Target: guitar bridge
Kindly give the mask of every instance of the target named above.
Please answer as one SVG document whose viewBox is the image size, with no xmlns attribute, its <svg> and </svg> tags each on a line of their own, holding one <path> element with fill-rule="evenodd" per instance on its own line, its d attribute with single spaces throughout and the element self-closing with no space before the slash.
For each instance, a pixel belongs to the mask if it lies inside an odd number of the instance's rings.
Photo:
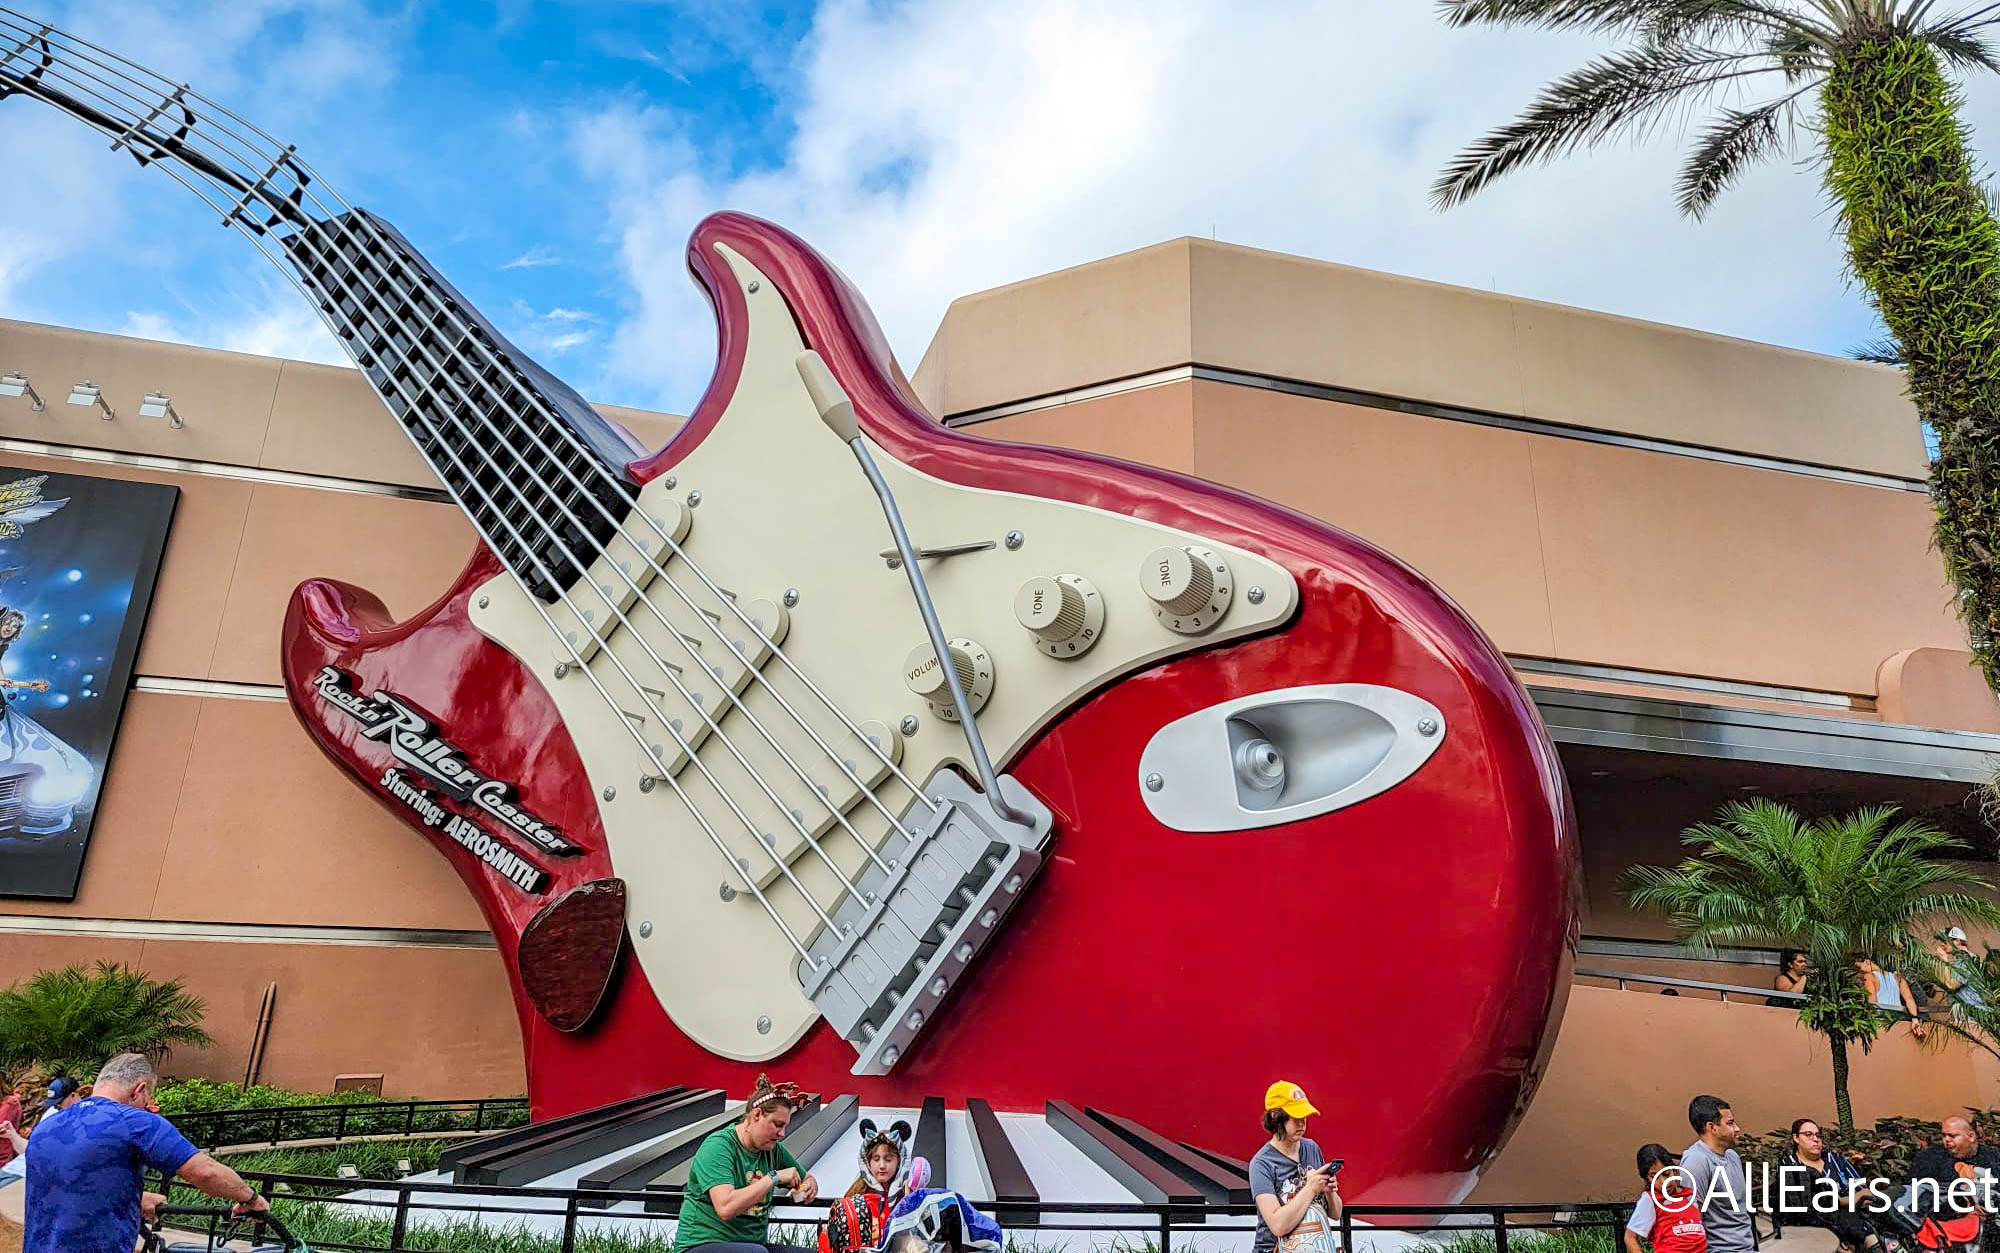
<svg viewBox="0 0 2000 1253">
<path fill-rule="evenodd" d="M 1000 820 L 989 801 L 951 770 L 941 770 L 925 788 L 937 808 L 928 814 L 915 805 L 878 853 L 888 872 L 872 862 L 856 882 L 863 895 L 845 900 L 808 946 L 810 959 L 799 962 L 800 985 L 828 1022 L 858 1050 L 853 1075 L 888 1074 L 968 968 L 990 944 L 1040 868 L 1053 823 L 1051 812 L 1009 776 L 999 776 L 1008 803 L 1033 819 L 1031 828 Z"/>
</svg>

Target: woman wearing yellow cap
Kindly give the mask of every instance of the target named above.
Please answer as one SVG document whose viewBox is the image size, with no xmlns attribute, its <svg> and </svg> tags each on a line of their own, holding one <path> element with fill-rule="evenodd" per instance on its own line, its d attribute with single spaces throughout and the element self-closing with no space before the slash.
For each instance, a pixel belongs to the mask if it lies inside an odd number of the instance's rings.
<svg viewBox="0 0 2000 1253">
<path fill-rule="evenodd" d="M 1281 1080 L 1267 1088 L 1263 1126 L 1271 1138 L 1248 1163 L 1251 1192 L 1262 1219 L 1255 1233 L 1252 1253 L 1336 1253 L 1334 1223 L 1342 1212 L 1337 1182 L 1316 1142 L 1305 1137 L 1306 1120 L 1318 1112 L 1297 1084 Z"/>
</svg>

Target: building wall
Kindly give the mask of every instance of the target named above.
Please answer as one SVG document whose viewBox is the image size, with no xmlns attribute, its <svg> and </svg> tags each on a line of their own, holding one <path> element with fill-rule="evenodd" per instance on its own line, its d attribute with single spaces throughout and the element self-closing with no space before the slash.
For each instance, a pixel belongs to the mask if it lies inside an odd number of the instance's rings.
<svg viewBox="0 0 2000 1253">
<path fill-rule="evenodd" d="M 1755 1135 L 1787 1127 L 1796 1118 L 1834 1119 L 1830 1058 L 1825 1040 L 1800 1028 L 1794 1012 L 1759 1005 L 1658 995 L 1656 991 L 1575 986 L 1547 1073 L 1522 1123 L 1469 1198 L 1471 1202 L 1630 1199 L 1638 1193 L 1633 1156 L 1642 1144 L 1659 1141 L 1677 1153 L 1693 1140 L 1685 1112 L 1692 1097 L 1709 1092 L 1730 1102 L 1740 1127 Z M 1940 1119 L 1970 1107 L 1991 1108 L 2000 1101 L 2000 1072 L 1991 1056 L 1960 1044 L 1926 1048 L 1898 1026 L 1866 1053 L 1851 1050 L 1850 1095 L 1859 1126 L 1888 1115 Z"/>
</svg>

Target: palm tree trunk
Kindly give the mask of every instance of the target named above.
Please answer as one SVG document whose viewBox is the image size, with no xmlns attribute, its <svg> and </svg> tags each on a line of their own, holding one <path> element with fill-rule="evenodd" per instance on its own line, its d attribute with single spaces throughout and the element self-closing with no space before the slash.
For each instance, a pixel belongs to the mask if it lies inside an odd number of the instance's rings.
<svg viewBox="0 0 2000 1253">
<path fill-rule="evenodd" d="M 1843 217 L 1850 264 L 1900 346 L 1918 411 L 1940 446 L 1930 477 L 1937 547 L 1956 587 L 1972 650 L 1990 685 L 2000 691 L 2000 424 L 2000 317 L 2000 230 L 1982 193 L 1959 114 L 1961 99 L 1930 49 L 1907 38 L 1880 35 L 1856 41 L 1836 52 L 1822 95 L 1829 157 L 1827 184 Z"/>
<path fill-rule="evenodd" d="M 1829 1036 L 1834 1087 L 1836 1121 L 1844 1139 L 1850 1136 L 1854 1129 L 1853 1117 L 1848 1087 L 1849 1071 L 1846 1039 L 1839 1036 Z"/>
</svg>

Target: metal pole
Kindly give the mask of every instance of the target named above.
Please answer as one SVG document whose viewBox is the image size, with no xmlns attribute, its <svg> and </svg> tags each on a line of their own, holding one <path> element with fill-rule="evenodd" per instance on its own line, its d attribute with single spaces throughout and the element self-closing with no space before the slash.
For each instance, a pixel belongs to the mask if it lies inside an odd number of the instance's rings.
<svg viewBox="0 0 2000 1253">
<path fill-rule="evenodd" d="M 1163 1205 L 1159 1211 L 1160 1219 L 1160 1253 L 1171 1253 L 1171 1221 L 1169 1208 Z"/>
<path fill-rule="evenodd" d="M 1492 1213 L 1495 1225 L 1495 1253 L 1508 1253 L 1508 1233 L 1504 1211 L 1495 1209 Z"/>
<path fill-rule="evenodd" d="M 573 1192 L 566 1201 L 563 1236 L 561 1248 L 562 1253 L 575 1253 L 576 1232 L 579 1199 Z"/>
<path fill-rule="evenodd" d="M 415 1102 L 412 1102 L 406 1105 L 406 1123 L 405 1134 L 406 1138 L 413 1133 L 414 1127 Z"/>
<path fill-rule="evenodd" d="M 483 1117 L 486 1106 L 486 1101 L 480 1098 L 475 1104 L 475 1119 L 473 1129 L 476 1132 L 483 1129 Z"/>
<path fill-rule="evenodd" d="M 398 1188 L 397 1203 L 392 1228 L 390 1250 L 404 1250 L 408 1221 L 408 1210 L 411 1195 L 408 1186 Z"/>
<path fill-rule="evenodd" d="M 334 1139 L 339 1140 L 345 1138 L 347 1113 L 347 1106 L 342 1106 L 338 1112 Z"/>
<path fill-rule="evenodd" d="M 1340 1241 L 1340 1253 L 1353 1253 L 1353 1232 L 1352 1219 L 1344 1205 L 1339 1219 Z M 1257 1221 L 1261 1224 L 1263 1220 L 1260 1214 Z"/>
</svg>

